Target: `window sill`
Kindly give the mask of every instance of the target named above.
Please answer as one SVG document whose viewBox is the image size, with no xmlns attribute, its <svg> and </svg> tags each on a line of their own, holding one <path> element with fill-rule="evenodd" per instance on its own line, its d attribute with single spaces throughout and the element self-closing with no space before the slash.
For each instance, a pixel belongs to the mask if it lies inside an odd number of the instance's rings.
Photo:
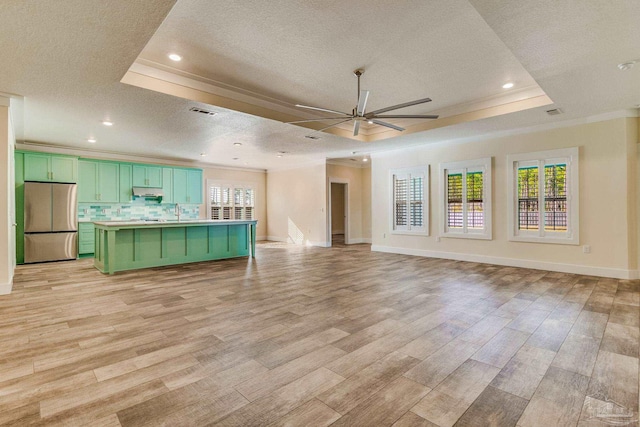
<svg viewBox="0 0 640 427">
<path fill-rule="evenodd" d="M 571 238 L 548 238 L 544 237 L 522 236 L 510 236 L 508 241 L 518 242 L 533 243 L 554 244 L 567 245 L 571 245 L 575 246 L 579 245 L 579 240 L 577 237 Z"/>
<path fill-rule="evenodd" d="M 390 234 L 395 235 L 401 235 L 420 236 L 429 236 L 429 233 L 425 231 L 406 231 L 402 230 L 398 231 L 394 230 L 390 232 Z"/>
<path fill-rule="evenodd" d="M 481 240 L 493 240 L 491 235 L 476 233 L 456 233 L 446 232 L 442 234 L 441 233 L 440 237 L 447 238 L 468 239 Z"/>
</svg>

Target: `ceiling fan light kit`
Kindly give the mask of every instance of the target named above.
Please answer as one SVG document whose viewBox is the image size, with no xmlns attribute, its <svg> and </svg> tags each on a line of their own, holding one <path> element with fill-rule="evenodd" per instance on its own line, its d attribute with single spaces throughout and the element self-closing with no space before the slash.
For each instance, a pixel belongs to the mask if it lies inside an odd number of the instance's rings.
<svg viewBox="0 0 640 427">
<path fill-rule="evenodd" d="M 378 119 L 437 119 L 439 115 L 382 115 L 380 114 L 399 109 L 430 102 L 431 98 L 425 98 L 387 107 L 366 113 L 366 106 L 369 95 L 369 91 L 360 89 L 360 78 L 364 73 L 364 69 L 356 69 L 353 73 L 357 78 L 358 100 L 355 108 L 349 113 L 319 107 L 296 104 L 296 107 L 335 114 L 337 116 L 315 119 L 311 119 L 287 122 L 293 124 L 321 121 L 338 121 L 317 131 L 323 131 L 349 121 L 353 121 L 353 136 L 358 136 L 361 122 L 365 121 L 370 124 L 375 124 L 396 130 L 401 132 L 406 129 Z"/>
</svg>

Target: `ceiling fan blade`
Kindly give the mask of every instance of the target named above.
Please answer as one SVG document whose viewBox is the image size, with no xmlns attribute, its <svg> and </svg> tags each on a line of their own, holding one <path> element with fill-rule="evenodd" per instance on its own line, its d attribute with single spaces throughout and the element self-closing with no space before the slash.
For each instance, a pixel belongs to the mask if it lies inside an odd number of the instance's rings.
<svg viewBox="0 0 640 427">
<path fill-rule="evenodd" d="M 371 116 L 371 118 L 391 118 L 396 119 L 400 118 L 417 119 L 436 119 L 440 116 L 436 115 L 373 115 L 375 116 Z"/>
<path fill-rule="evenodd" d="M 339 114 L 347 116 L 352 116 L 352 114 L 350 114 L 334 110 L 317 107 L 309 106 L 298 104 L 294 105 L 299 108 L 303 108 L 308 109 L 319 111 L 334 113 L 335 114 Z"/>
<path fill-rule="evenodd" d="M 359 132 L 360 122 L 359 120 L 355 120 L 354 123 L 353 132 L 353 136 L 357 136 Z"/>
<path fill-rule="evenodd" d="M 356 110 L 358 115 L 361 116 L 363 115 L 366 107 L 367 100 L 369 95 L 369 91 L 365 90 L 361 90 L 360 93 L 358 101 L 357 110 Z"/>
<path fill-rule="evenodd" d="M 394 129 L 401 132 L 405 130 L 404 128 L 385 122 L 376 119 L 372 119 L 371 121 L 376 124 L 379 125 Z"/>
<path fill-rule="evenodd" d="M 381 113 L 407 107 L 424 103 L 433 101 L 429 98 L 425 98 L 419 100 L 408 102 L 401 104 L 399 104 L 381 109 L 371 112 L 365 115 L 365 117 L 368 117 Z"/>
<path fill-rule="evenodd" d="M 327 129 L 337 126 L 341 124 L 349 121 L 353 119 L 351 118 L 347 118 L 349 119 L 343 120 L 339 122 L 323 128 L 315 131 L 316 132 L 321 132 Z"/>
<path fill-rule="evenodd" d="M 295 121 L 290 122 L 286 122 L 284 123 L 291 124 L 302 123 L 319 121 L 340 120 L 350 120 L 353 118 L 351 117 L 346 118 L 344 117 L 328 117 L 326 118 L 310 119 Z"/>
</svg>

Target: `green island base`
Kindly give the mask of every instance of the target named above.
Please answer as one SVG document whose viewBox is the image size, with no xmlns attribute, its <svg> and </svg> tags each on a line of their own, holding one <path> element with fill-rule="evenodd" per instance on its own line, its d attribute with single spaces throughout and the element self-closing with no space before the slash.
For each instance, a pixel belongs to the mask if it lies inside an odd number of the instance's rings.
<svg viewBox="0 0 640 427">
<path fill-rule="evenodd" d="M 103 273 L 111 274 L 121 271 L 212 260 L 250 256 L 255 258 L 256 228 L 257 220 L 190 220 L 181 222 L 117 221 L 95 222 L 95 241 L 94 266 Z"/>
</svg>

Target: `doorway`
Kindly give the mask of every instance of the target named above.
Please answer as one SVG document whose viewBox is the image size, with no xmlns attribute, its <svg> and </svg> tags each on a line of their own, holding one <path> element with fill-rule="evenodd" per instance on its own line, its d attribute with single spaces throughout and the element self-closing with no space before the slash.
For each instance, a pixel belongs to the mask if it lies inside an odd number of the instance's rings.
<svg viewBox="0 0 640 427">
<path fill-rule="evenodd" d="M 331 246 L 338 246 L 348 244 L 348 184 L 339 182 L 331 182 L 330 187 L 330 224 Z"/>
</svg>

